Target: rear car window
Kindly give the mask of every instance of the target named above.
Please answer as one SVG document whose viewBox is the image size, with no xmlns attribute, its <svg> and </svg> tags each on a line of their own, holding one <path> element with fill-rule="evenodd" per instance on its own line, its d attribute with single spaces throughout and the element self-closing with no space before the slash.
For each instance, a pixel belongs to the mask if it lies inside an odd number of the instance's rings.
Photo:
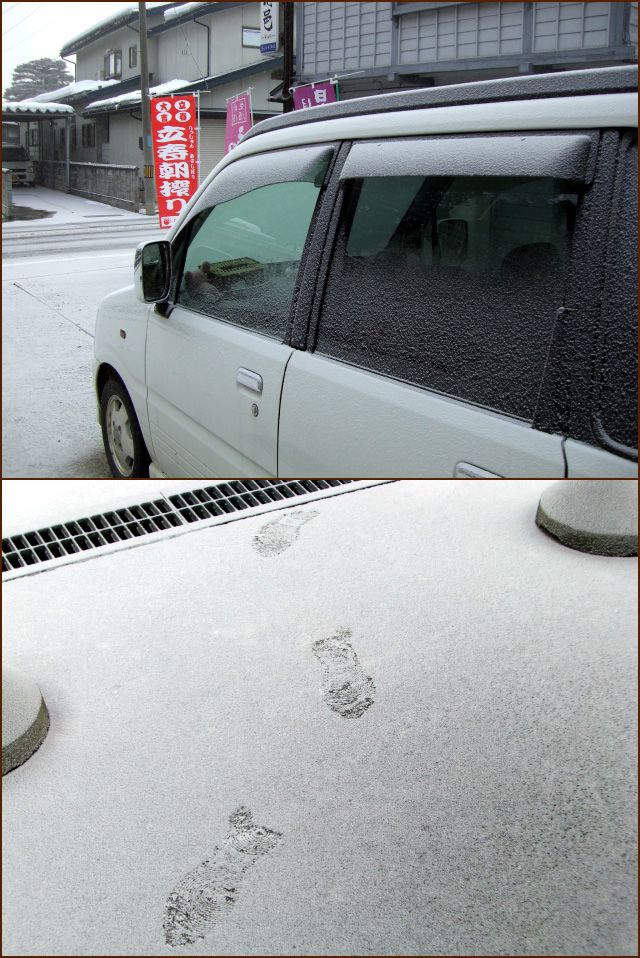
<svg viewBox="0 0 640 958">
<path fill-rule="evenodd" d="M 579 195 L 576 184 L 551 177 L 529 178 L 480 176 L 382 176 L 349 180 L 315 346 L 318 352 L 380 373 L 531 421 L 533 417 L 557 309 L 561 306 Z"/>
</svg>

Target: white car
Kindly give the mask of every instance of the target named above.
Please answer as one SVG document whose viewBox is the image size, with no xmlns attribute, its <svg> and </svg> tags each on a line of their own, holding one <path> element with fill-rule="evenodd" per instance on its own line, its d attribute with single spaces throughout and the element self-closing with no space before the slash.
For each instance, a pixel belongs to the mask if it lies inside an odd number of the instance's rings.
<svg viewBox="0 0 640 958">
<path fill-rule="evenodd" d="M 502 79 L 374 96 L 306 110 L 261 122 L 214 170 L 184 211 L 166 241 L 145 243 L 136 251 L 135 284 L 106 298 L 100 306 L 95 339 L 95 387 L 107 456 L 115 476 L 231 476 L 632 477 L 637 475 L 637 66 Z"/>
</svg>

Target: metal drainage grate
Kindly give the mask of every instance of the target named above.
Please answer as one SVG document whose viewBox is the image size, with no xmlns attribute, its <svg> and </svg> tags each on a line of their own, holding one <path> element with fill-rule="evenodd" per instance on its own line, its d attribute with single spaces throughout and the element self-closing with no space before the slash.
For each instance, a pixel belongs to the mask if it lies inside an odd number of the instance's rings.
<svg viewBox="0 0 640 958">
<path fill-rule="evenodd" d="M 319 480 L 234 480 L 99 514 L 8 537 L 2 540 L 2 571 L 6 572 L 176 527 L 304 495 L 337 486 L 349 484 L 355 480 Z"/>
</svg>

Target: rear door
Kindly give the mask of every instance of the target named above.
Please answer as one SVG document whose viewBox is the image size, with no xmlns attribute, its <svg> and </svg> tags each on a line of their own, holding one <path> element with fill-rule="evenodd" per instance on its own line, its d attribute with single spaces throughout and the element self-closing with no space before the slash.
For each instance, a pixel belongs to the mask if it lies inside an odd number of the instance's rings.
<svg viewBox="0 0 640 958">
<path fill-rule="evenodd" d="M 171 307 L 166 311 L 152 310 L 148 327 L 146 361 L 149 418 L 155 462 L 168 476 L 275 475 L 277 468 L 277 439 L 279 404 L 285 368 L 292 351 L 289 342 L 289 324 L 299 267 L 333 149 L 329 147 L 304 147 L 253 156 L 236 161 L 221 171 L 195 207 L 191 218 L 174 244 L 174 275 Z"/>
<path fill-rule="evenodd" d="M 403 476 L 564 476 L 562 437 L 532 428 L 558 310 L 562 309 L 576 214 L 591 174 L 596 135 L 574 133 L 417 138 L 354 144 L 341 171 L 339 197 L 325 256 L 328 266 L 320 274 L 306 351 L 295 352 L 287 368 L 280 418 L 279 467 L 280 475 Z"/>
</svg>

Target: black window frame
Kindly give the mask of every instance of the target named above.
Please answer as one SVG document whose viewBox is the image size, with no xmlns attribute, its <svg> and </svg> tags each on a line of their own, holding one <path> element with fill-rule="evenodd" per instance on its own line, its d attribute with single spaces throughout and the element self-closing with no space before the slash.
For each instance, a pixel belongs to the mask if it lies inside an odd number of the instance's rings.
<svg viewBox="0 0 640 958">
<path fill-rule="evenodd" d="M 327 283 L 336 247 L 338 232 L 348 192 L 341 188 L 343 170 L 352 149 L 365 141 L 359 140 L 343 141 L 343 152 L 340 162 L 333 171 L 333 184 L 328 188 L 327 202 L 332 191 L 333 201 L 329 220 L 325 224 L 324 235 L 313 262 L 314 275 L 304 278 L 304 285 L 316 290 L 306 316 L 297 315 L 291 345 L 315 353 L 320 319 Z M 458 140 L 482 137 L 493 139 L 503 144 L 506 138 L 539 137 L 575 137 L 586 136 L 591 139 L 587 160 L 582 165 L 583 172 L 576 178 L 582 180 L 583 197 L 578 205 L 577 220 L 581 215 L 585 193 L 592 189 L 595 174 L 600 141 L 600 131 L 595 129 L 557 129 L 438 134 L 381 138 L 382 142 L 408 143 L 412 141 Z M 550 432 L 561 432 L 556 423 L 552 429 L 539 424 L 545 420 L 540 415 L 540 404 L 547 381 L 546 366 L 541 379 L 537 405 L 529 419 L 524 420 L 507 412 L 491 410 L 517 422 L 525 422 L 535 428 Z M 449 397 L 459 402 L 482 409 L 488 408 L 465 398 Z M 411 388 L 417 388 L 436 395 L 441 395 L 436 390 L 413 383 L 406 383 Z M 570 262 L 565 281 L 565 291 L 572 281 L 572 271 Z M 405 382 L 376 371 L 369 371 L 376 375 L 397 382 Z M 576 235 L 572 239 L 571 263 L 576 259 L 575 247 Z M 550 353 L 557 332 L 553 329 L 549 349 Z M 503 168 L 496 171 L 496 175 L 508 175 Z M 364 368 L 352 363 L 354 369 Z M 334 359 L 349 365 L 346 360 Z M 569 156 L 570 164 L 574 161 Z"/>
<path fill-rule="evenodd" d="M 128 54 L 129 52 L 129 68 L 137 68 L 137 60 L 138 50 L 137 45 L 129 46 Z"/>
<path fill-rule="evenodd" d="M 310 223 L 298 267 L 292 299 L 282 341 L 284 345 L 294 345 L 294 330 L 296 326 L 296 316 L 302 311 L 306 317 L 307 299 L 302 300 L 304 293 L 310 294 L 304 285 L 310 256 L 326 204 L 326 195 L 330 185 L 335 182 L 334 173 L 342 144 L 334 141 L 320 144 L 303 144 L 299 147 L 291 146 L 252 155 L 245 159 L 260 159 L 278 154 L 283 154 L 307 147 L 319 147 L 329 153 L 328 163 Z M 216 177 L 192 209 L 190 217 L 171 241 L 171 252 L 172 272 L 169 295 L 166 301 L 156 305 L 156 311 L 167 317 L 176 306 L 199 315 L 203 315 L 197 310 L 175 300 L 181 284 L 187 252 L 191 242 L 194 228 L 204 210 L 211 210 L 227 200 L 223 197 L 211 205 L 209 198 L 216 188 Z M 224 318 L 208 317 L 215 321 L 221 322 L 274 341 L 275 337 L 262 331 L 240 326 Z M 255 182 L 250 189 L 238 191 L 235 195 L 240 196 L 262 186 L 272 185 L 277 182 L 292 182 L 285 179 L 272 179 L 267 176 L 263 182 Z M 234 167 L 232 162 L 226 169 Z M 228 199 L 236 198 L 230 195 Z"/>
</svg>

